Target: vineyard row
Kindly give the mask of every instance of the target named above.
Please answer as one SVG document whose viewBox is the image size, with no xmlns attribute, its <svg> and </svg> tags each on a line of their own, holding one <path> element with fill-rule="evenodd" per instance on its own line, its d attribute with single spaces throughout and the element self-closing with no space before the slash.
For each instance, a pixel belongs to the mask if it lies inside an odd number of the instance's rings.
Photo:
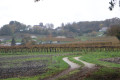
<svg viewBox="0 0 120 80">
<path fill-rule="evenodd" d="M 111 46 L 113 45 L 109 46 L 108 45 L 106 46 L 96 46 L 98 45 L 90 46 L 83 46 L 85 45 L 80 46 L 76 45 L 78 46 L 73 45 L 69 45 L 68 47 L 68 45 L 60 46 L 55 46 L 51 45 L 53 46 L 48 45 L 50 46 L 46 45 L 40 46 L 36 45 L 38 46 L 20 46 L 6 47 L 0 47 L 0 53 L 9 53 L 24 52 L 29 52 L 27 53 L 36 52 L 69 52 L 84 51 L 120 51 L 120 46 Z"/>
</svg>

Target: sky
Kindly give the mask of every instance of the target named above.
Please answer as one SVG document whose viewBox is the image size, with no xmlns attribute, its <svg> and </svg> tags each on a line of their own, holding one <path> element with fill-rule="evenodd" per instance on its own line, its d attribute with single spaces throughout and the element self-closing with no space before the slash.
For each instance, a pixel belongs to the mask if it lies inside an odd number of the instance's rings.
<svg viewBox="0 0 120 80">
<path fill-rule="evenodd" d="M 27 25 L 37 25 L 41 22 L 43 22 L 44 26 L 47 23 L 53 23 L 55 28 L 61 25 L 61 23 L 69 23 L 83 21 L 98 21 L 108 19 L 115 17 L 116 17 L 120 18 L 120 8 L 117 4 L 115 7 L 112 12 L 107 8 L 110 6 L 109 3 L 110 0 L 42 0 L 38 2 L 34 2 L 34 0 L 0 0 L 0 27 L 1 27 L 6 24 L 9 24 L 10 21 L 17 21 Z"/>
</svg>

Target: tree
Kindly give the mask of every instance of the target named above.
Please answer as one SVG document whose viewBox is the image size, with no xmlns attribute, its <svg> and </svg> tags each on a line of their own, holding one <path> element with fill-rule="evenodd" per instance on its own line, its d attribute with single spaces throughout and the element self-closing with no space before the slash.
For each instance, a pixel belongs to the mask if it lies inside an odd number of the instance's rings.
<svg viewBox="0 0 120 80">
<path fill-rule="evenodd" d="M 109 29 L 108 27 L 107 34 L 109 36 L 116 36 L 120 41 L 120 25 L 115 25 L 111 26 Z"/>
<path fill-rule="evenodd" d="M 11 46 L 15 46 L 16 44 L 15 38 L 13 37 L 12 36 Z"/>
<path fill-rule="evenodd" d="M 45 28 L 52 29 L 54 28 L 54 24 L 50 23 L 51 24 L 47 23 L 45 26 L 47 27 Z"/>
<path fill-rule="evenodd" d="M 25 45 L 31 41 L 31 37 L 28 35 L 23 35 L 23 37 L 21 43 L 23 45 Z"/>
<path fill-rule="evenodd" d="M 109 3 L 110 5 L 109 9 L 112 10 L 113 10 L 114 6 L 117 4 L 117 0 L 111 0 Z M 39 0 L 33 0 L 36 2 L 41 1 Z M 120 6 L 120 0 L 119 1 L 119 8 Z"/>
<path fill-rule="evenodd" d="M 39 0 L 33 0 L 36 2 L 41 1 Z"/>
<path fill-rule="evenodd" d="M 109 9 L 112 10 L 113 10 L 114 6 L 117 4 L 117 0 L 112 0 L 109 2 L 110 6 Z M 119 1 L 119 8 L 120 6 L 120 0 Z"/>
<path fill-rule="evenodd" d="M 8 25 L 4 25 L 0 30 L 0 34 L 1 36 L 6 35 L 11 36 L 12 35 L 12 31 L 10 27 Z"/>
</svg>

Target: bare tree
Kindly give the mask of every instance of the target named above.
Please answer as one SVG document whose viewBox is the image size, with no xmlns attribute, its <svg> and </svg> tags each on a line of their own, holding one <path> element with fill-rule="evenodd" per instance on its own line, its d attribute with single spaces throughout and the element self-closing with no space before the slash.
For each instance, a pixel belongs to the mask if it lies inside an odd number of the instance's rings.
<svg viewBox="0 0 120 80">
<path fill-rule="evenodd" d="M 109 3 L 110 5 L 109 9 L 112 10 L 113 10 L 114 6 L 116 5 L 118 0 L 111 0 Z M 119 1 L 119 8 L 120 6 L 120 0 Z"/>
<path fill-rule="evenodd" d="M 41 1 L 39 0 L 33 0 L 36 2 Z"/>
<path fill-rule="evenodd" d="M 113 10 L 114 6 L 116 5 L 118 0 L 110 0 L 109 5 L 110 3 L 109 9 L 112 10 Z M 41 1 L 39 0 L 33 0 L 36 2 Z M 119 1 L 119 8 L 120 6 L 120 0 Z"/>
</svg>

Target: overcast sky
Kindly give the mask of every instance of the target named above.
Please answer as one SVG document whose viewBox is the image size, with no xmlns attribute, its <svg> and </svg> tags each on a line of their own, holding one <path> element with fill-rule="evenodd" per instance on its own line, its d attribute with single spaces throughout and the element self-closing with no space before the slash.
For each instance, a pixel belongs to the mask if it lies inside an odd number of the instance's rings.
<svg viewBox="0 0 120 80">
<path fill-rule="evenodd" d="M 120 8 L 117 6 L 115 7 L 113 11 L 111 11 L 108 9 L 110 0 L 43 0 L 39 2 L 34 2 L 34 0 L 0 0 L 0 27 L 1 27 L 5 24 L 7 24 L 12 20 L 18 21 L 27 25 L 36 25 L 40 23 L 41 22 L 45 23 L 43 24 L 49 23 L 53 23 L 55 27 L 62 25 L 60 24 L 62 23 L 75 22 L 84 21 L 88 21 L 103 20 L 111 18 L 116 17 L 120 18 Z"/>
</svg>

